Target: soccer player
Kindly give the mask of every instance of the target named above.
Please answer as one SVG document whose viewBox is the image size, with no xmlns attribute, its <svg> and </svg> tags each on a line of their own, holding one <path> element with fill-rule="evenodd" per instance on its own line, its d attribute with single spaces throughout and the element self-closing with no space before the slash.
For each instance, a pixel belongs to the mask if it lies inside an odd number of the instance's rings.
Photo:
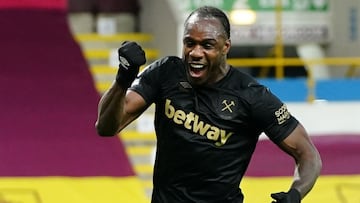
<svg viewBox="0 0 360 203">
<path fill-rule="evenodd" d="M 295 177 L 288 191 L 270 194 L 276 203 L 299 203 L 312 188 L 320 173 L 322 163 L 318 152 L 304 128 L 294 116 L 289 113 L 285 104 L 252 77 L 227 64 L 227 54 L 231 46 L 229 21 L 225 13 L 216 8 L 205 6 L 193 11 L 185 21 L 183 37 L 183 58 L 172 56 L 161 58 L 150 65 L 138 75 L 139 67 L 146 62 L 144 51 L 136 42 L 125 42 L 119 49 L 119 68 L 115 81 L 100 100 L 96 128 L 100 136 L 112 136 L 117 134 L 140 115 L 152 104 L 156 104 L 155 118 L 154 122 L 157 140 L 157 149 L 154 169 L 152 203 L 160 203 L 195 202 L 242 203 L 244 198 L 239 185 L 248 166 L 260 134 L 264 132 L 274 143 L 293 158 L 296 164 Z"/>
</svg>

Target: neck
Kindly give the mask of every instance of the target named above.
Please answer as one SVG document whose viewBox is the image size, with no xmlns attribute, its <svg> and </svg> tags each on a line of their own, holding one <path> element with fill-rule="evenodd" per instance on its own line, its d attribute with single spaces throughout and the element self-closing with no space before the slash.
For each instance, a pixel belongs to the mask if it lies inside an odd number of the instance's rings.
<svg viewBox="0 0 360 203">
<path fill-rule="evenodd" d="M 229 71 L 230 69 L 230 65 L 225 62 L 224 63 L 220 65 L 219 72 L 217 75 L 217 76 L 214 81 L 214 83 L 219 81 L 225 77 Z"/>
</svg>

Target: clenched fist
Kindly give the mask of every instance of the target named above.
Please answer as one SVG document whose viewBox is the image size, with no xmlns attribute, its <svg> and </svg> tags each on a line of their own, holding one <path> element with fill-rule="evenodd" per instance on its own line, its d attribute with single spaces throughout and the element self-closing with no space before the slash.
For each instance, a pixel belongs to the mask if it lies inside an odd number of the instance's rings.
<svg viewBox="0 0 360 203">
<path fill-rule="evenodd" d="M 146 63 L 145 53 L 143 49 L 135 42 L 124 41 L 118 50 L 119 64 L 119 68 L 116 77 L 116 81 L 120 86 L 124 88 L 128 88 L 134 80 L 137 75 L 139 71 L 140 66 Z"/>
</svg>

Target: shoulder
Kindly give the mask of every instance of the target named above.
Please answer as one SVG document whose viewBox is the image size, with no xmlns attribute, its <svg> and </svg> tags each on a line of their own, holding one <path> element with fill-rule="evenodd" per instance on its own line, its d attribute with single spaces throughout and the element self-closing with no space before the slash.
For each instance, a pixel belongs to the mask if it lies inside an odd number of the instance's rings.
<svg viewBox="0 0 360 203">
<path fill-rule="evenodd" d="M 228 79 L 228 83 L 230 83 L 230 85 L 234 85 L 236 89 L 238 89 L 242 91 L 257 91 L 264 88 L 266 89 L 266 87 L 259 83 L 256 78 L 247 73 L 243 72 L 240 68 L 237 68 L 231 67 L 230 73 Z"/>
<path fill-rule="evenodd" d="M 182 65 L 182 60 L 178 57 L 172 56 L 168 56 L 159 59 L 153 62 L 143 69 L 137 76 L 132 85 L 130 89 L 135 91 L 143 97 L 147 104 L 149 104 L 155 101 L 157 97 L 161 92 L 165 85 L 169 83 L 169 81 L 175 81 L 176 78 L 179 78 L 179 75 L 183 73 L 179 71 L 184 69 Z"/>
<path fill-rule="evenodd" d="M 183 78 L 185 74 L 185 71 L 182 59 L 178 57 L 174 56 L 168 56 L 159 59 L 153 62 L 142 70 L 137 76 L 136 81 L 135 83 L 139 83 L 151 85 L 160 88 L 161 85 L 168 81 L 174 81 L 178 79 L 179 78 Z"/>
<path fill-rule="evenodd" d="M 159 72 L 166 73 L 164 72 L 168 69 L 173 69 L 177 67 L 178 68 L 182 67 L 183 61 L 182 63 L 182 59 L 176 56 L 167 56 L 156 60 L 147 66 L 141 71 L 139 75 L 143 75 Z"/>
<path fill-rule="evenodd" d="M 176 56 L 168 56 L 164 57 L 155 61 L 155 63 L 164 64 L 182 64 L 182 59 Z"/>
<path fill-rule="evenodd" d="M 161 58 L 155 61 L 149 65 L 149 69 L 150 68 L 165 67 L 171 65 L 181 65 L 183 64 L 182 59 L 176 56 L 167 56 L 162 58 Z"/>
<path fill-rule="evenodd" d="M 241 97 L 251 103 L 255 101 L 258 101 L 268 96 L 273 96 L 269 89 L 269 88 L 258 82 L 256 78 L 242 71 L 241 69 L 232 67 L 231 69 L 231 73 L 228 79 L 228 85 L 237 92 L 238 95 L 241 95 Z"/>
<path fill-rule="evenodd" d="M 247 87 L 252 84 L 258 84 L 257 80 L 252 76 L 247 73 L 243 72 L 240 68 L 237 68 L 231 67 L 232 75 L 232 79 L 236 81 L 237 81 L 237 83 L 243 87 Z"/>
</svg>

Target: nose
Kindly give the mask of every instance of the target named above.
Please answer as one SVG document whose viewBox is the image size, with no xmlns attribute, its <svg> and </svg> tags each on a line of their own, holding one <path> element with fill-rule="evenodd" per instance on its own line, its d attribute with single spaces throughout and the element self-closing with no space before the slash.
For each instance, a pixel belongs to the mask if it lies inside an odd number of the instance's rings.
<svg viewBox="0 0 360 203">
<path fill-rule="evenodd" d="M 204 55 L 202 47 L 200 45 L 196 45 L 196 47 L 195 45 L 191 51 L 190 51 L 189 55 L 194 58 L 199 58 L 203 57 L 203 53 Z"/>
</svg>

